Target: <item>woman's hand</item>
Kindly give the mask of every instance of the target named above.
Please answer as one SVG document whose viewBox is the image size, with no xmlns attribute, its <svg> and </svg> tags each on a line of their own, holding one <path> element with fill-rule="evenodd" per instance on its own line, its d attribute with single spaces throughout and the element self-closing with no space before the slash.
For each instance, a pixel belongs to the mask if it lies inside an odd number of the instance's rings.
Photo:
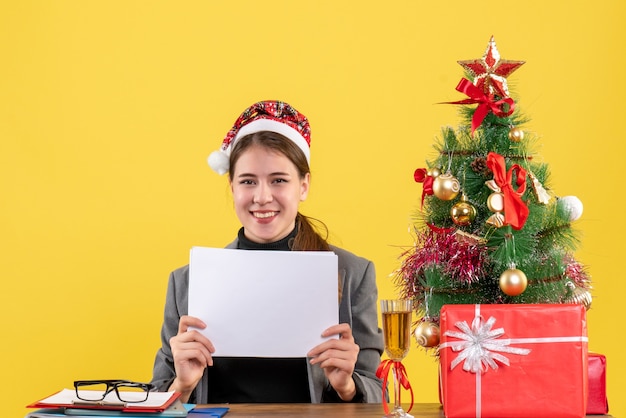
<svg viewBox="0 0 626 418">
<path fill-rule="evenodd" d="M 333 326 L 327 329 L 322 333 L 322 337 L 328 337 L 334 335 L 339 335 L 339 339 L 331 339 L 322 343 L 310 350 L 307 356 L 312 357 L 310 364 L 318 364 L 323 370 L 331 385 L 342 400 L 347 401 L 352 400 L 356 393 L 356 387 L 352 376 L 360 349 L 354 340 L 350 326 L 344 323 Z"/>
<path fill-rule="evenodd" d="M 206 328 L 206 324 L 197 318 L 189 316 L 181 316 L 179 323 L 178 334 L 170 339 L 170 344 L 172 352 L 176 377 L 169 389 L 178 392 L 182 392 L 181 401 L 187 402 L 193 390 L 201 378 L 206 367 L 213 365 L 212 354 L 215 350 L 212 342 L 196 330 L 189 330 L 190 327 L 201 329 Z"/>
</svg>

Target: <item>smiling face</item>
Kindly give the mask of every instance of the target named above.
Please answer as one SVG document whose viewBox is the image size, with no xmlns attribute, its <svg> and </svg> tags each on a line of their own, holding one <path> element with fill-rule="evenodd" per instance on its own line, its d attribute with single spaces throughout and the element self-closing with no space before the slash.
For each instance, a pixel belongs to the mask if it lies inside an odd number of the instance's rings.
<svg viewBox="0 0 626 418">
<path fill-rule="evenodd" d="M 295 228 L 295 220 L 300 202 L 306 199 L 309 189 L 310 173 L 306 172 L 302 175 L 294 163 L 284 153 L 255 143 L 245 148 L 242 153 L 237 156 L 236 164 L 231 165 L 230 180 L 236 214 L 243 226 L 245 237 L 256 243 L 268 243 L 277 241 L 287 236 Z"/>
</svg>

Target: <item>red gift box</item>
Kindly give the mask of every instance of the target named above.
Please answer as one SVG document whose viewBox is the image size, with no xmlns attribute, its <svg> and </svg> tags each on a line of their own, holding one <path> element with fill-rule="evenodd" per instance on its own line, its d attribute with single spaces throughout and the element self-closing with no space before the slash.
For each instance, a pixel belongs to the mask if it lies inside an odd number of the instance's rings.
<svg viewBox="0 0 626 418">
<path fill-rule="evenodd" d="M 441 339 L 439 349 L 441 369 L 441 381 L 444 413 L 447 418 L 481 417 L 486 418 L 577 418 L 585 416 L 587 403 L 588 343 L 586 324 L 586 311 L 582 305 L 572 304 L 503 304 L 499 305 L 444 305 L 440 313 Z"/>
<path fill-rule="evenodd" d="M 588 360 L 588 396 L 587 413 L 588 415 L 599 414 L 608 414 L 608 401 L 606 393 L 606 358 L 604 355 L 595 353 L 589 353 Z"/>
</svg>

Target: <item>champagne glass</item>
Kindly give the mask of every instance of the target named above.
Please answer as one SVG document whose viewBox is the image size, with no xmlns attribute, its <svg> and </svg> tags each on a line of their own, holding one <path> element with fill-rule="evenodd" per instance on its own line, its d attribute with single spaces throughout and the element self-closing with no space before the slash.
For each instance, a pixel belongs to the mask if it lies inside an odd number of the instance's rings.
<svg viewBox="0 0 626 418">
<path fill-rule="evenodd" d="M 385 351 L 389 358 L 393 361 L 394 393 L 394 408 L 385 417 L 390 418 L 405 417 L 412 417 L 402 409 L 401 402 L 401 372 L 398 367 L 400 362 L 408 354 L 410 346 L 410 333 L 412 310 L 412 301 L 409 299 L 399 299 L 395 300 L 380 300 L 382 317 Z"/>
</svg>

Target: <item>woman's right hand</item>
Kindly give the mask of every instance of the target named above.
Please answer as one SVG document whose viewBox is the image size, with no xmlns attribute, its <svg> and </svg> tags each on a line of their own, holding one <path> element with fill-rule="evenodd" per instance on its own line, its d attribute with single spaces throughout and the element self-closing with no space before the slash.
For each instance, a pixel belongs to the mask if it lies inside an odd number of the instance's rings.
<svg viewBox="0 0 626 418">
<path fill-rule="evenodd" d="M 181 316 L 179 323 L 178 334 L 170 339 L 170 345 L 172 352 L 176 377 L 169 389 L 173 391 L 182 392 L 181 401 L 187 402 L 193 390 L 201 378 L 206 367 L 213 365 L 212 353 L 216 350 L 210 340 L 201 334 L 197 329 L 202 329 L 206 328 L 206 324 L 198 318 L 190 316 Z M 196 329 L 188 329 L 191 327 Z"/>
</svg>

